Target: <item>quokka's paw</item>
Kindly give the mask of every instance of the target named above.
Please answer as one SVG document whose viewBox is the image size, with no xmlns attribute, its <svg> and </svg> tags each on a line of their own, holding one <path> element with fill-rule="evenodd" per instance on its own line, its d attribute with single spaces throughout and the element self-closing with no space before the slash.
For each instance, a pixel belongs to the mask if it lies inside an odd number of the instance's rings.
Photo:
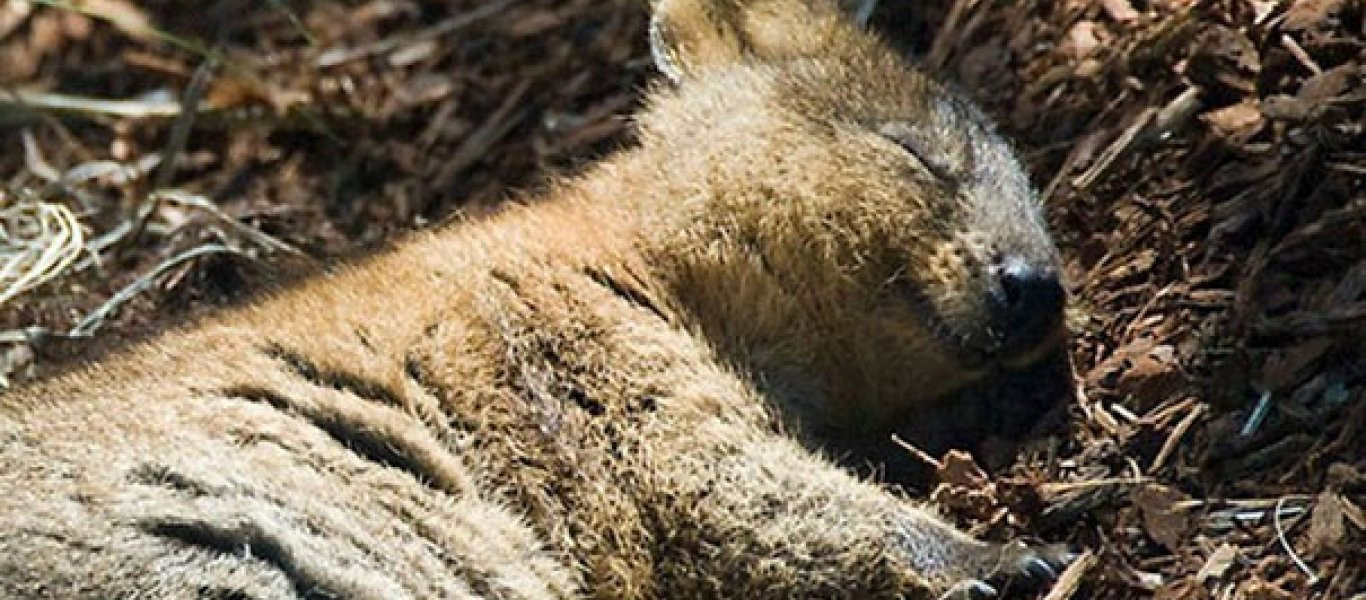
<svg viewBox="0 0 1366 600">
<path fill-rule="evenodd" d="M 940 600 L 984 600 L 996 598 L 1000 595 L 998 587 L 989 582 L 1019 584 L 1031 589 L 1050 583 L 1058 577 L 1066 566 L 1078 557 L 1063 544 L 1032 546 L 1019 541 L 1002 545 L 993 545 L 983 550 L 980 567 L 983 579 L 968 579 L 958 582 L 940 596 Z"/>
<path fill-rule="evenodd" d="M 993 573 L 993 578 L 1001 577 L 1011 579 L 1020 579 L 1031 582 L 1042 583 L 1050 582 L 1058 577 L 1067 566 L 1079 556 L 1070 550 L 1065 544 L 1048 544 L 1036 546 L 1017 541 L 1000 546 L 1001 558 L 998 569 Z"/>
</svg>

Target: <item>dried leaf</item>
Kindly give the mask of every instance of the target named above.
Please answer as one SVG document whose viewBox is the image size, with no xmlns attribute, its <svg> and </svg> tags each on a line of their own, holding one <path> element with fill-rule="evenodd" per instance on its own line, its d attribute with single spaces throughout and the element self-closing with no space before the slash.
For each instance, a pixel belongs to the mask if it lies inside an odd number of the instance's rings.
<svg viewBox="0 0 1366 600">
<path fill-rule="evenodd" d="M 1167 398 L 1183 386 L 1185 379 L 1175 347 L 1167 344 L 1159 344 L 1149 338 L 1138 338 L 1129 344 L 1114 351 L 1111 356 L 1091 370 L 1086 376 L 1087 385 L 1109 388 L 1124 396 L 1131 396 L 1139 400 L 1145 405 L 1151 405 Z"/>
<path fill-rule="evenodd" d="M 1261 58 L 1254 44 L 1241 31 L 1217 25 L 1210 25 L 1203 31 L 1196 44 L 1196 49 L 1189 60 L 1187 74 L 1192 80 L 1204 87 L 1225 94 L 1233 93 L 1240 97 L 1254 93 L 1256 89 L 1256 78 L 1261 68 Z"/>
<path fill-rule="evenodd" d="M 1224 542 L 1208 557 L 1194 579 L 1202 584 L 1207 583 L 1210 579 L 1223 580 L 1240 555 L 1236 547 Z"/>
<path fill-rule="evenodd" d="M 1324 106 L 1320 103 L 1286 95 L 1274 95 L 1260 99 L 1259 103 L 1260 109 L 1265 117 L 1269 119 L 1297 123 L 1310 122 L 1318 119 L 1324 113 Z"/>
<path fill-rule="evenodd" d="M 1147 484 L 1136 489 L 1129 498 L 1142 514 L 1144 527 L 1149 536 L 1173 552 L 1178 552 L 1183 541 L 1189 534 L 1191 527 L 1191 517 L 1187 512 L 1174 508 L 1177 502 L 1188 499 L 1186 495 L 1174 489 L 1157 484 Z"/>
<path fill-rule="evenodd" d="M 1344 511 L 1344 499 L 1339 495 L 1325 491 L 1319 495 L 1311 514 L 1307 538 L 1309 554 L 1315 556 L 1328 556 L 1340 554 L 1348 549 L 1349 538 Z"/>
<path fill-rule="evenodd" d="M 1334 16 L 1342 12 L 1348 0 L 1294 0 L 1286 11 L 1281 25 L 1283 29 L 1290 31 L 1301 31 L 1320 28 L 1330 28 L 1335 25 L 1331 22 Z"/>
<path fill-rule="evenodd" d="M 956 450 L 946 453 L 941 460 L 937 474 L 941 482 L 933 491 L 930 498 L 935 504 L 959 515 L 965 515 L 976 521 L 990 520 L 999 512 L 1001 503 L 997 496 L 996 489 L 989 478 L 968 453 Z"/>
<path fill-rule="evenodd" d="M 1263 115 L 1256 100 L 1248 99 L 1241 102 L 1218 109 L 1213 110 L 1201 115 L 1201 119 L 1210 125 L 1215 134 L 1229 143 L 1240 145 L 1247 142 L 1261 130 L 1264 124 Z"/>
<path fill-rule="evenodd" d="M 1093 54 L 1102 44 L 1102 29 L 1095 21 L 1084 20 L 1078 22 L 1070 29 L 1059 49 L 1075 60 L 1085 58 Z"/>
<path fill-rule="evenodd" d="M 1121 23 L 1127 23 L 1138 20 L 1141 16 L 1139 12 L 1135 10 L 1129 0 L 1102 0 L 1101 4 L 1106 13 L 1114 20 Z"/>
<path fill-rule="evenodd" d="M 981 467 L 977 465 L 972 456 L 965 452 L 954 450 L 946 453 L 940 462 L 941 465 L 937 471 L 938 478 L 941 482 L 951 485 L 965 487 L 971 489 L 984 489 L 990 485 L 990 480 Z"/>
<path fill-rule="evenodd" d="M 1348 63 L 1326 70 L 1307 79 L 1302 83 L 1297 97 L 1304 101 L 1315 102 L 1325 102 L 1339 98 L 1353 91 L 1361 91 L 1363 83 L 1363 70 L 1360 65 L 1353 63 Z"/>
<path fill-rule="evenodd" d="M 1167 398 L 1181 388 L 1185 379 L 1174 347 L 1170 345 L 1156 345 L 1139 352 L 1126 353 L 1129 367 L 1120 377 L 1117 388 L 1121 393 L 1133 396 L 1147 403 L 1155 403 Z"/>
</svg>

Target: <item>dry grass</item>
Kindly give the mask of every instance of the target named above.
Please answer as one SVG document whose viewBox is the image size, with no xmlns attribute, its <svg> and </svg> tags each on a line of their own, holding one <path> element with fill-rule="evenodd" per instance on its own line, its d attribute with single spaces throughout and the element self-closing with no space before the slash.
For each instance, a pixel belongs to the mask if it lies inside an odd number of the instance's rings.
<svg viewBox="0 0 1366 600">
<path fill-rule="evenodd" d="M 41 201 L 24 194 L 8 194 L 0 189 L 0 310 L 12 301 L 52 280 L 62 276 L 74 265 L 84 252 L 85 236 L 82 225 L 70 209 L 61 204 Z"/>
</svg>

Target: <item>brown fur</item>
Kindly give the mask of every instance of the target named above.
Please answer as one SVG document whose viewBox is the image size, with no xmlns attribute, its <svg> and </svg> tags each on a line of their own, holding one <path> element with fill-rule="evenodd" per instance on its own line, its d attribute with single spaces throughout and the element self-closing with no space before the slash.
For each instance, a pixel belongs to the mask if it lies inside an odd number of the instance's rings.
<svg viewBox="0 0 1366 600">
<path fill-rule="evenodd" d="M 941 405 L 1003 365 L 1028 365 L 1056 351 L 1056 339 L 1006 356 L 992 346 L 980 265 L 1002 248 L 1051 264 L 1056 259 L 1018 164 L 976 111 L 914 71 L 820 0 L 661 0 L 654 35 L 663 67 L 679 85 L 655 90 L 640 120 L 641 143 L 528 205 L 412 239 L 389 253 L 3 398 L 0 425 L 0 597 L 648 597 L 935 596 L 1059 558 L 975 541 L 875 485 L 860 481 L 821 456 L 843 451 L 842 441 L 883 434 L 897 422 L 927 432 L 963 417 Z M 917 135 L 935 154 L 918 160 L 893 140 Z"/>
</svg>

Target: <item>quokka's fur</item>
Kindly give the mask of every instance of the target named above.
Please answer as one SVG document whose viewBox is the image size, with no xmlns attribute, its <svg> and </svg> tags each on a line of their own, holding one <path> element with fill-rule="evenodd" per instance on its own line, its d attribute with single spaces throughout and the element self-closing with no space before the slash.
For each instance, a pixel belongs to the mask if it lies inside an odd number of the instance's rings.
<svg viewBox="0 0 1366 600">
<path fill-rule="evenodd" d="M 653 37 L 660 66 L 676 83 L 654 88 L 639 119 L 640 142 L 536 201 L 410 239 L 396 250 L 0 398 L 0 595 L 7 598 L 852 597 L 933 597 L 984 592 L 980 579 L 1057 566 L 1059 553 L 979 542 L 826 459 L 890 431 L 949 431 L 977 418 L 948 401 L 997 370 L 1025 366 L 1057 354 L 1058 336 L 1005 355 L 993 342 L 987 269 L 993 253 L 1008 252 L 1050 267 L 1057 261 L 1024 173 L 978 112 L 917 72 L 822 0 L 658 0 Z"/>
</svg>

